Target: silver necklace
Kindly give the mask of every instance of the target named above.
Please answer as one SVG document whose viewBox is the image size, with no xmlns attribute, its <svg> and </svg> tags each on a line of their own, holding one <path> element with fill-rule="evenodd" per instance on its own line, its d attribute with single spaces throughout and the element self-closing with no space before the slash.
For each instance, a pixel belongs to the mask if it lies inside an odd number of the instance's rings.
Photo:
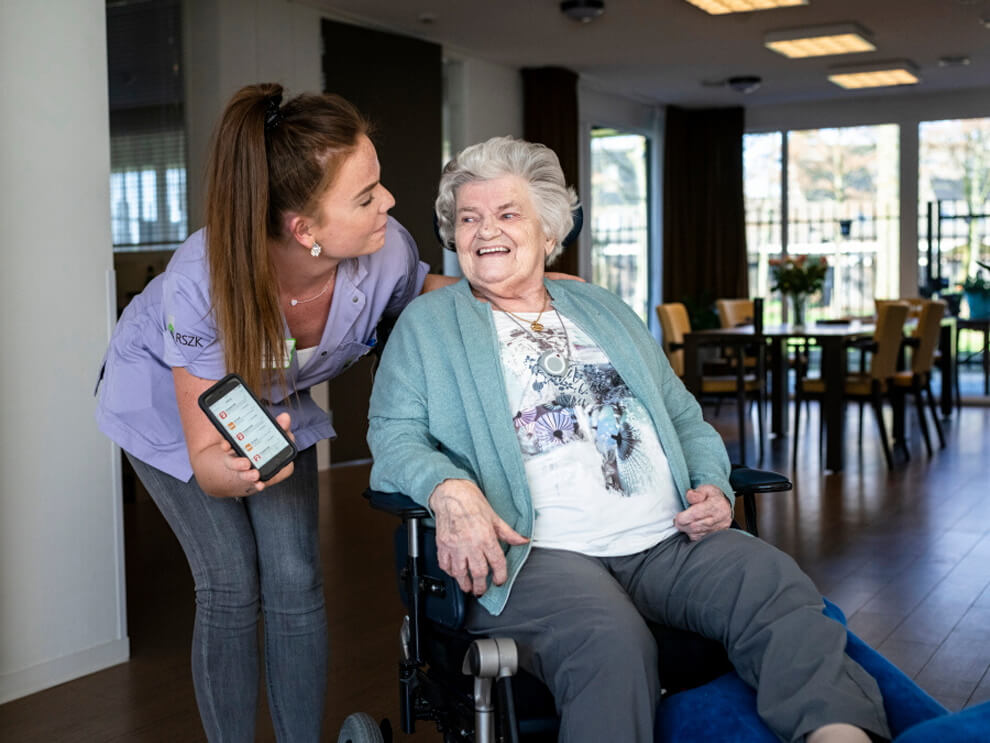
<svg viewBox="0 0 990 743">
<path fill-rule="evenodd" d="M 563 351 L 553 348 L 543 351 L 538 360 L 538 365 L 548 376 L 557 377 L 564 377 L 569 370 L 571 358 L 569 338 L 565 325 L 556 308 L 552 307 L 559 323 L 565 340 L 565 346 Z M 523 332 L 534 340 L 539 348 L 542 340 L 530 332 L 516 316 L 502 309 L 492 301 L 494 307 L 509 317 Z M 546 339 L 542 339 L 543 344 L 549 343 Z"/>
<path fill-rule="evenodd" d="M 292 307 L 314 301 L 324 295 L 328 290 L 336 275 L 336 269 L 334 272 L 328 279 L 321 291 L 317 294 L 311 297 L 304 299 L 290 298 L 289 302 Z"/>
</svg>

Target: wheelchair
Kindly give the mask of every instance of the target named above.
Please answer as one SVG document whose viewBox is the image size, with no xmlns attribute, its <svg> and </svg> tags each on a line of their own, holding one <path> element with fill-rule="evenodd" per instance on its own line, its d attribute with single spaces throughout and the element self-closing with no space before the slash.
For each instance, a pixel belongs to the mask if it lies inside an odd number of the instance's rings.
<svg viewBox="0 0 990 743">
<path fill-rule="evenodd" d="M 464 629 L 466 598 L 454 579 L 438 568 L 434 529 L 427 510 L 403 494 L 365 491 L 371 506 L 402 518 L 394 542 L 400 596 L 408 611 L 400 629 L 399 693 L 400 725 L 404 733 L 413 734 L 418 721 L 433 722 L 445 743 L 507 743 L 556 741 L 559 722 L 551 693 L 540 681 L 519 667 L 516 644 L 509 638 L 471 636 Z M 663 663 L 660 678 L 663 698 L 701 685 L 732 670 L 724 649 L 717 643 L 690 632 L 661 626 L 651 626 Z M 743 500 L 746 530 L 757 536 L 755 494 L 791 490 L 791 482 L 780 474 L 734 466 L 729 480 L 737 496 Z M 391 739 L 391 722 L 377 723 L 365 713 L 356 713 L 345 719 L 337 743 L 388 743 Z"/>
</svg>

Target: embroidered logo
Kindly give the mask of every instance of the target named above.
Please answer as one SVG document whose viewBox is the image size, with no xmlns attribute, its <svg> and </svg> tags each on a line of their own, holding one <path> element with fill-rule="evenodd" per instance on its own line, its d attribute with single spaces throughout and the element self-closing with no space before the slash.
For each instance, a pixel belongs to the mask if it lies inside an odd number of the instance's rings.
<svg viewBox="0 0 990 743">
<path fill-rule="evenodd" d="M 175 342 L 178 344 L 189 347 L 196 347 L 200 348 L 204 347 L 204 340 L 202 337 L 177 333 L 173 331 L 172 336 Z"/>
<path fill-rule="evenodd" d="M 199 336 L 177 333 L 174 326 L 174 321 L 170 318 L 167 324 L 168 331 L 176 343 L 183 346 L 200 348 L 204 347 L 204 339 Z"/>
</svg>

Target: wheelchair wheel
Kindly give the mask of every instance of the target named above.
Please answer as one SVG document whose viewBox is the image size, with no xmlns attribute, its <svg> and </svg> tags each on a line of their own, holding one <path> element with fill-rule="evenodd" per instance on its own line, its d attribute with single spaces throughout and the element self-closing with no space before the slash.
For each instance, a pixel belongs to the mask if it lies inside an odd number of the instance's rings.
<svg viewBox="0 0 990 743">
<path fill-rule="evenodd" d="M 341 727 L 337 743 L 387 743 L 379 724 L 369 715 L 365 713 L 353 713 L 347 717 Z"/>
</svg>

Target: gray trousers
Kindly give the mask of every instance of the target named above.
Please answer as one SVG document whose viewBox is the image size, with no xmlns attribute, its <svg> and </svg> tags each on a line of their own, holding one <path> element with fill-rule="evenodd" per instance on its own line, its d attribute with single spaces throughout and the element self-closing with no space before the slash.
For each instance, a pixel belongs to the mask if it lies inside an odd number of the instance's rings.
<svg viewBox="0 0 990 743">
<path fill-rule="evenodd" d="M 882 737 L 890 737 L 879 689 L 874 679 L 845 654 L 846 629 L 823 614 L 821 594 L 789 556 L 764 542 L 735 530 L 724 530 L 695 543 L 680 533 L 643 552 L 623 557 L 598 558 L 567 551 L 534 548 L 514 584 L 505 609 L 496 617 L 471 601 L 467 624 L 469 631 L 511 637 L 519 644 L 521 665 L 549 686 L 562 719 L 560 740 L 569 743 L 611 741 L 652 742 L 659 689 L 657 647 L 644 618 L 663 625 L 690 630 L 721 642 L 741 679 L 757 691 L 757 713 L 781 740 L 799 741 L 816 728 L 829 723 L 848 722 Z"/>
</svg>

